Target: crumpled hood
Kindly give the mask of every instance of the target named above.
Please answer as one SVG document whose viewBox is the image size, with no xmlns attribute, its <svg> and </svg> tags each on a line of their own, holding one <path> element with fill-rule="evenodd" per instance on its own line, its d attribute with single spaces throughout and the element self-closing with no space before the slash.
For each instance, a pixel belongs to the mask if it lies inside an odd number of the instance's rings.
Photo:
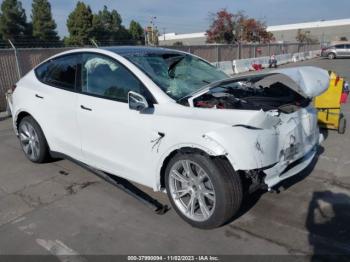
<svg viewBox="0 0 350 262">
<path fill-rule="evenodd" d="M 329 86 L 330 77 L 329 76 L 328 71 L 317 67 L 305 66 L 303 67 L 296 67 L 280 69 L 271 71 L 264 73 L 250 74 L 231 78 L 214 82 L 193 93 L 189 96 L 188 101 L 189 105 L 193 107 L 193 101 L 198 97 L 208 92 L 213 88 L 221 85 L 222 84 L 227 84 L 231 82 L 244 81 L 257 77 L 258 79 L 262 79 L 264 77 L 272 76 L 278 74 L 285 76 L 291 80 L 292 84 L 287 86 L 302 96 L 306 98 L 312 98 L 317 96 L 321 94 L 327 90 Z"/>
<path fill-rule="evenodd" d="M 297 92 L 301 95 L 308 98 L 312 98 L 321 94 L 327 90 L 329 86 L 330 77 L 327 71 L 323 69 L 309 66 L 299 67 L 280 69 L 271 72 L 274 73 L 282 74 L 288 77 L 298 84 L 295 86 L 291 86 L 292 89 Z"/>
</svg>

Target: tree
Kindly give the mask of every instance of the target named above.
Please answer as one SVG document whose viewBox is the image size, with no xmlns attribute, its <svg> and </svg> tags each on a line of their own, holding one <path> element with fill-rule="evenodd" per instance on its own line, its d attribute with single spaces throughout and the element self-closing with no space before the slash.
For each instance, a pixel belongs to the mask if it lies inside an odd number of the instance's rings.
<svg viewBox="0 0 350 262">
<path fill-rule="evenodd" d="M 274 38 L 272 33 L 266 31 L 266 27 L 265 23 L 252 18 L 246 18 L 241 21 L 241 27 L 243 28 L 242 33 L 242 39 L 247 42 L 260 42 L 267 43 L 271 42 Z"/>
<path fill-rule="evenodd" d="M 317 39 L 316 38 L 312 36 L 310 31 L 303 31 L 302 29 L 298 29 L 296 39 L 298 42 L 303 44 L 304 43 L 310 44 L 313 43 L 317 43 Z"/>
<path fill-rule="evenodd" d="M 140 43 L 144 43 L 144 30 L 139 23 L 133 20 L 130 23 L 129 29 L 129 33 L 132 39 L 132 40 L 136 41 Z"/>
<path fill-rule="evenodd" d="M 179 41 L 177 41 L 173 43 L 173 46 L 179 46 L 177 47 L 182 46 L 183 46 L 183 42 Z"/>
<path fill-rule="evenodd" d="M 113 27 L 112 34 L 112 41 L 122 41 L 124 44 L 125 42 L 126 41 L 130 41 L 131 37 L 128 30 L 122 25 L 122 19 L 120 15 L 116 10 L 112 10 L 111 14 L 112 18 L 112 29 Z"/>
<path fill-rule="evenodd" d="M 67 24 L 68 30 L 70 34 L 68 38 L 65 38 L 65 45 L 77 45 L 82 46 L 88 44 L 92 35 L 92 25 L 93 15 L 90 6 L 86 5 L 82 2 L 78 1 L 76 7 L 72 13 L 68 16 Z"/>
<path fill-rule="evenodd" d="M 32 7 L 32 20 L 33 36 L 38 40 L 48 42 L 58 42 L 59 40 L 56 30 L 57 25 L 56 24 L 52 17 L 51 8 L 50 3 L 46 0 L 33 0 Z"/>
<path fill-rule="evenodd" d="M 92 36 L 95 40 L 103 42 L 106 44 L 117 41 L 125 40 L 129 40 L 131 37 L 128 31 L 122 24 L 122 19 L 119 13 L 115 10 L 109 11 L 105 5 L 103 9 L 93 16 L 92 25 Z"/>
<path fill-rule="evenodd" d="M 213 17 L 211 26 L 210 27 L 208 31 L 207 29 L 207 42 L 212 43 L 232 43 L 234 39 L 234 35 L 233 33 L 234 31 L 233 14 L 229 13 L 226 9 L 222 9 L 215 14 L 212 14 Z"/>
<path fill-rule="evenodd" d="M 113 21 L 112 13 L 110 12 L 106 6 L 104 6 L 104 9 L 96 14 L 93 15 L 92 26 L 92 37 L 99 41 L 107 41 L 111 40 L 114 31 L 115 31 L 119 28 L 118 21 L 117 24 Z"/>
<path fill-rule="evenodd" d="M 122 20 L 121 16 L 116 10 L 112 10 L 111 14 L 112 20 L 112 39 L 115 40 L 120 40 L 129 38 L 128 32 L 125 31 L 127 31 L 123 25 L 122 24 Z"/>
<path fill-rule="evenodd" d="M 226 44 L 237 42 L 261 42 L 266 43 L 271 41 L 274 39 L 272 33 L 266 31 L 266 26 L 264 22 L 251 18 L 247 17 L 244 12 L 240 11 L 234 14 L 229 12 L 225 9 L 223 9 L 212 15 L 212 23 L 210 27 L 207 31 L 207 42 L 212 43 L 228 43 Z"/>
<path fill-rule="evenodd" d="M 0 33 L 4 39 L 9 39 L 13 41 L 21 40 L 26 37 L 30 34 L 30 28 L 26 21 L 26 16 L 25 11 L 22 6 L 21 2 L 16 0 L 3 0 L 1 5 L 0 26 Z"/>
</svg>

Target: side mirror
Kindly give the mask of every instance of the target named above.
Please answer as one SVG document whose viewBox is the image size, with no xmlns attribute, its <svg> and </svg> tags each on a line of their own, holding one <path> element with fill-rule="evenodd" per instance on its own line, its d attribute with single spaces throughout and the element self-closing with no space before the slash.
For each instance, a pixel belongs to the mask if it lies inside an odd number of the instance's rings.
<svg viewBox="0 0 350 262">
<path fill-rule="evenodd" d="M 137 93 L 132 91 L 129 91 L 128 95 L 128 99 L 129 109 L 139 111 L 143 111 L 144 109 L 149 108 L 149 105 L 145 97 L 140 94 Z"/>
</svg>

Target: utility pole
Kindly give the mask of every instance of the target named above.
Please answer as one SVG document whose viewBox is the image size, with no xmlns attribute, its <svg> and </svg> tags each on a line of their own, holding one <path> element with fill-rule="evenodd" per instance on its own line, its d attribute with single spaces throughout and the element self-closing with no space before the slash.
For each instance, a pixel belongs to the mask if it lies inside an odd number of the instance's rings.
<svg viewBox="0 0 350 262">
<path fill-rule="evenodd" d="M 163 40 L 165 41 L 166 40 L 165 37 L 166 28 L 164 26 L 163 31 Z"/>
<path fill-rule="evenodd" d="M 156 16 L 152 16 L 150 20 L 151 28 L 151 44 L 154 45 L 155 39 L 155 33 L 154 35 L 155 31 L 154 30 L 155 24 L 154 20 L 158 18 Z"/>
<path fill-rule="evenodd" d="M 159 27 L 155 26 L 154 35 L 154 45 L 157 46 L 159 45 L 158 32 L 158 28 Z"/>
<path fill-rule="evenodd" d="M 147 47 L 148 43 L 148 36 L 147 27 L 144 28 L 144 34 L 145 44 Z"/>
</svg>

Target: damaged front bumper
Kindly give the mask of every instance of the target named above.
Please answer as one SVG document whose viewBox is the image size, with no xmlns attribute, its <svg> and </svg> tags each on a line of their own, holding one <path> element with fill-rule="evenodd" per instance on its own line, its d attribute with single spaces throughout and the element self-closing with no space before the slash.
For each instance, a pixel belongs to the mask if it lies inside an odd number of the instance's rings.
<svg viewBox="0 0 350 262">
<path fill-rule="evenodd" d="M 267 186 L 269 190 L 270 189 L 282 181 L 301 172 L 303 170 L 310 165 L 316 154 L 317 150 L 317 145 L 316 145 L 307 153 L 301 158 L 296 160 L 288 165 L 287 166 L 285 162 L 280 162 L 271 168 L 263 170 L 263 172 L 266 176 L 265 177 L 264 182 Z"/>
<path fill-rule="evenodd" d="M 248 123 L 252 127 L 254 123 L 257 128 L 241 125 L 236 125 L 230 128 L 226 128 L 207 134 L 225 148 L 226 156 L 236 171 L 244 172 L 246 174 L 251 174 L 258 171 L 261 182 L 269 189 L 276 185 L 285 179 L 297 174 L 307 167 L 312 161 L 316 154 L 317 148 L 321 140 L 319 129 L 317 125 L 317 116 L 316 111 L 312 106 L 308 106 L 290 114 L 282 114 L 265 118 L 262 116 L 267 113 L 263 113 L 259 114 Z M 277 119 L 279 121 L 271 121 L 271 118 Z"/>
<path fill-rule="evenodd" d="M 286 179 L 299 173 L 307 167 L 308 167 L 316 155 L 318 146 L 323 140 L 323 136 L 319 134 L 319 129 L 317 125 L 317 116 L 314 109 L 310 107 L 311 108 L 304 109 L 299 112 L 299 117 L 300 121 L 292 121 L 294 126 L 291 126 L 282 132 L 283 126 L 280 127 L 280 136 L 286 140 L 279 155 L 279 161 L 271 167 L 262 171 L 265 175 L 264 182 L 269 189 Z M 291 122 L 290 119 L 287 121 Z"/>
</svg>

